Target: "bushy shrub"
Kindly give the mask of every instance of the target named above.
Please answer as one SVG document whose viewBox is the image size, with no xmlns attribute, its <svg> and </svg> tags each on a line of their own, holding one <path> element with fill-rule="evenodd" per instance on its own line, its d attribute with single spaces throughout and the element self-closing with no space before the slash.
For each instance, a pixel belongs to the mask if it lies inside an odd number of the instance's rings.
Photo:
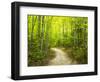
<svg viewBox="0 0 100 82">
<path fill-rule="evenodd" d="M 87 54 L 87 48 L 83 48 L 75 47 L 77 48 L 73 48 L 72 51 L 72 58 L 78 62 L 80 64 L 87 64 L 87 59 L 88 55 L 87 57 L 88 52 Z"/>
</svg>

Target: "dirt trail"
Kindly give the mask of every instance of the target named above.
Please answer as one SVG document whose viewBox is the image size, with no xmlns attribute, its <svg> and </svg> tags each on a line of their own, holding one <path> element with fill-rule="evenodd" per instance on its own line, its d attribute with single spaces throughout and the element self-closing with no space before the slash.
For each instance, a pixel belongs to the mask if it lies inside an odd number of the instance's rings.
<svg viewBox="0 0 100 82">
<path fill-rule="evenodd" d="M 49 65 L 63 65 L 72 64 L 72 60 L 69 58 L 67 53 L 66 53 L 62 50 L 58 48 L 52 48 L 50 49 L 56 53 L 54 55 L 56 56 L 51 60 L 49 61 Z"/>
</svg>

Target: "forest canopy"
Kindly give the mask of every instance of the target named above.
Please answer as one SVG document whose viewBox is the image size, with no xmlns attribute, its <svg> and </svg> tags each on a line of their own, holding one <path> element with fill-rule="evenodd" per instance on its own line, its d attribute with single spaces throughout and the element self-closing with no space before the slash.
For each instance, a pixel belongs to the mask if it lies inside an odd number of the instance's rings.
<svg viewBox="0 0 100 82">
<path fill-rule="evenodd" d="M 53 16 L 35 15 L 28 15 L 28 48 L 28 66 L 42 66 L 49 65 L 50 60 L 54 59 L 56 57 L 55 54 L 56 53 L 53 49 L 55 48 L 57 52 L 57 48 L 58 49 L 64 52 L 65 54 L 66 52 L 68 56 L 65 57 L 69 57 L 71 62 L 70 64 L 87 64 L 88 58 L 88 51 L 87 53 L 88 46 L 87 41 L 88 43 L 88 17 L 84 17 L 66 16 Z M 67 66 L 67 64 L 69 63 L 65 62 Z M 60 60 L 59 62 L 61 62 Z"/>
</svg>

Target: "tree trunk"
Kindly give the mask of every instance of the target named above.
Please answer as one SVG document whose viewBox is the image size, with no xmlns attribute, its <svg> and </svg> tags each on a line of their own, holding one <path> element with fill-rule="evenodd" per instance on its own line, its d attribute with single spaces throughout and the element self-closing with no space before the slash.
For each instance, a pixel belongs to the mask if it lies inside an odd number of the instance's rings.
<svg viewBox="0 0 100 82">
<path fill-rule="evenodd" d="M 32 24 L 31 35 L 31 46 L 34 38 L 34 28 L 37 17 L 36 17 L 34 21 L 34 16 L 32 16 Z"/>
<path fill-rule="evenodd" d="M 44 16 L 42 16 L 42 23 L 41 32 L 42 30 L 41 35 L 41 52 L 43 52 L 43 45 L 44 33 Z"/>
<path fill-rule="evenodd" d="M 41 42 L 41 33 L 40 35 L 41 29 L 40 31 L 41 27 L 41 16 L 38 16 L 38 40 L 39 46 L 38 46 L 40 50 Z"/>
</svg>

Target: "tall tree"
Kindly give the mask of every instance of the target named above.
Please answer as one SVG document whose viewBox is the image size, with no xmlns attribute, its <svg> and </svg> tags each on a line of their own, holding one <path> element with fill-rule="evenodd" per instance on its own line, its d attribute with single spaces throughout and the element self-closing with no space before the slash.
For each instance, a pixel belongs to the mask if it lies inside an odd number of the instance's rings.
<svg viewBox="0 0 100 82">
<path fill-rule="evenodd" d="M 32 23 L 31 36 L 31 46 L 34 38 L 34 27 L 36 22 L 37 16 L 36 17 L 32 16 Z"/>
<path fill-rule="evenodd" d="M 44 33 L 44 16 L 41 16 L 42 21 L 41 34 L 41 51 L 43 54 L 43 45 Z"/>
</svg>

